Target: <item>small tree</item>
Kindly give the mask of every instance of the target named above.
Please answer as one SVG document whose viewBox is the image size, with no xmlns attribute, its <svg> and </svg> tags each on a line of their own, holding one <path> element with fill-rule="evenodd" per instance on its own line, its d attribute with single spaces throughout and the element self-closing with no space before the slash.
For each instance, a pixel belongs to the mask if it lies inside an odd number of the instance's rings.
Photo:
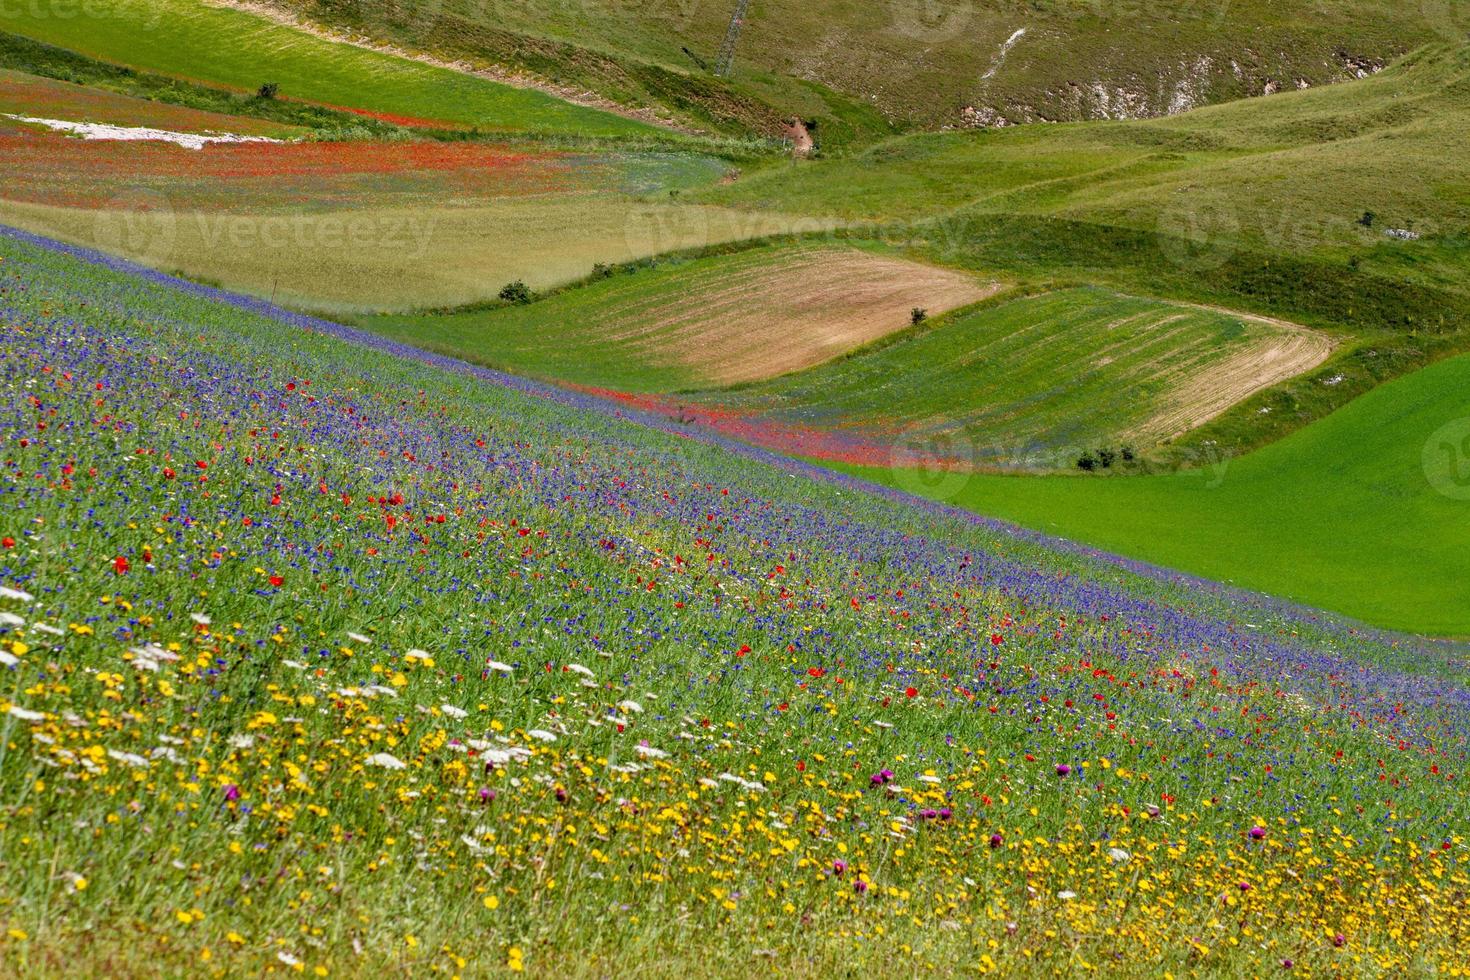
<svg viewBox="0 0 1470 980">
<path fill-rule="evenodd" d="M 275 99 L 279 91 L 279 84 L 272 82 L 268 82 L 261 85 L 257 92 L 257 98 L 264 100 L 271 100 Z"/>
<path fill-rule="evenodd" d="M 519 279 L 504 286 L 498 294 L 500 299 L 507 302 L 523 305 L 532 302 L 533 294 L 523 281 Z"/>
<path fill-rule="evenodd" d="M 911 309 L 911 323 L 916 325 L 927 319 L 927 309 L 916 307 Z"/>
</svg>

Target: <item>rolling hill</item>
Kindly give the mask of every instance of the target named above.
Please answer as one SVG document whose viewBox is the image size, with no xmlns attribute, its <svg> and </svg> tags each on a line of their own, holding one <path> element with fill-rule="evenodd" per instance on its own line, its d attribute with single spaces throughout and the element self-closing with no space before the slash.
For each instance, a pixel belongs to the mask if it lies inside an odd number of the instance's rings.
<svg viewBox="0 0 1470 980">
<path fill-rule="evenodd" d="M 961 439 L 967 444 L 961 464 L 982 467 L 1071 468 L 1080 454 L 1099 447 L 1147 452 L 1196 428 L 1262 390 L 1319 366 L 1332 352 L 1331 338 L 1282 322 L 1129 296 L 1095 288 L 1078 288 L 1037 294 L 959 314 L 817 368 L 733 391 L 696 397 L 721 411 L 812 431 L 837 430 L 883 448 L 898 440 Z M 804 454 L 823 455 L 814 444 Z"/>
<path fill-rule="evenodd" d="M 1438 40 L 1463 40 L 1468 24 L 1454 4 L 1264 2 L 1196 3 L 1185 0 L 1122 4 L 1061 0 L 1022 4 L 984 0 L 810 4 L 781 0 L 760 0 L 748 12 L 729 83 L 711 78 L 709 70 L 736 4 L 693 0 L 677 4 L 537 3 L 486 6 L 467 0 L 413 0 L 387 5 L 348 4 L 327 0 L 277 0 L 272 6 L 339 29 L 471 62 L 504 66 L 567 86 L 599 92 L 626 103 L 665 108 L 717 125 L 772 127 L 783 113 L 818 120 L 818 137 L 835 146 L 851 144 L 854 135 L 881 133 L 881 124 L 929 127 L 1163 115 L 1193 106 L 1359 77 L 1419 45 Z"/>
<path fill-rule="evenodd" d="M 502 306 L 468 312 L 362 319 L 369 329 L 412 344 L 532 376 L 629 391 L 664 391 L 747 383 L 810 367 L 905 328 L 915 307 L 925 306 L 936 314 L 977 301 L 999 287 L 966 275 L 845 246 L 787 246 L 775 245 L 691 259 L 661 261 L 649 269 L 608 269 L 608 275 L 525 306 Z"/>
<path fill-rule="evenodd" d="M 491 131 L 542 132 L 588 135 L 632 135 L 657 132 L 651 125 L 592 108 L 573 105 L 552 95 L 345 44 L 333 43 L 244 12 L 193 0 L 152 0 L 146 5 L 117 0 L 96 0 L 82 17 L 51 16 L 43 5 L 22 5 L 7 9 L 0 19 L 0 29 L 108 62 L 150 72 L 252 93 L 267 83 L 278 86 L 279 96 L 352 111 L 408 126 L 458 126 Z"/>
<path fill-rule="evenodd" d="M 1444 361 L 1376 388 L 1323 419 L 1279 441 L 1238 458 L 1220 450 L 1189 471 L 1140 476 L 1034 478 L 863 468 L 862 475 L 922 493 L 930 492 L 963 506 L 1105 549 L 1343 613 L 1379 626 L 1460 637 L 1470 636 L 1470 608 L 1463 600 L 1463 583 L 1470 579 L 1470 467 L 1465 450 L 1470 432 L 1470 355 Z"/>
<path fill-rule="evenodd" d="M 606 403 L 481 369 L 95 255 L 0 235 L 0 436 L 8 473 L 0 554 L 0 714 L 5 729 L 0 846 L 17 859 L 1 885 L 6 973 L 183 973 L 540 972 L 581 978 L 635 967 L 649 976 L 739 973 L 753 962 L 798 973 L 883 972 L 902 954 L 939 972 L 1070 971 L 1080 959 L 1138 973 L 1350 972 L 1360 956 L 1391 973 L 1452 972 L 1464 958 L 1466 672 L 1460 648 L 1367 633 L 1279 603 L 1106 560 L 732 445 L 629 420 Z M 1223 907 L 1249 943 L 1212 942 Z"/>
</svg>

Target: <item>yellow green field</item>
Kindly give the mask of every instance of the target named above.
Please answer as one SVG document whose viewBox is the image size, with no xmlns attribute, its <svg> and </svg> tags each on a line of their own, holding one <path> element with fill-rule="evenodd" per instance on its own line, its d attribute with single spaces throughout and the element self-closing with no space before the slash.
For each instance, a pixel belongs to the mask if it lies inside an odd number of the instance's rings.
<svg viewBox="0 0 1470 980">
<path fill-rule="evenodd" d="M 367 207 L 335 212 L 240 213 L 174 210 L 160 197 L 161 211 L 70 209 L 0 200 L 0 221 L 71 242 L 112 250 L 158 268 L 217 283 L 229 288 L 319 310 L 378 312 L 465 304 L 493 297 L 506 283 L 519 279 L 537 289 L 588 275 L 596 263 L 617 263 L 663 252 L 812 227 L 818 223 L 711 207 L 639 202 L 602 193 L 493 200 L 459 207 L 423 208 Z"/>
</svg>

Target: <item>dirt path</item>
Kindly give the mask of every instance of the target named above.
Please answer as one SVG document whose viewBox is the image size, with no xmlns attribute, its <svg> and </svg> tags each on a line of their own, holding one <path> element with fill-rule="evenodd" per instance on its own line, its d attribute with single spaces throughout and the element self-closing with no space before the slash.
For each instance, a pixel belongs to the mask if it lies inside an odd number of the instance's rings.
<svg viewBox="0 0 1470 980">
<path fill-rule="evenodd" d="M 557 84 L 528 73 L 493 64 L 441 59 L 425 53 L 406 49 L 370 36 L 354 34 L 302 18 L 293 12 L 255 0 L 204 0 L 210 5 L 248 13 L 324 40 L 356 47 L 518 88 L 539 91 L 579 106 L 598 110 L 687 135 L 709 135 L 703 131 L 680 123 L 652 109 L 629 107 L 605 98 L 594 92 Z"/>
</svg>

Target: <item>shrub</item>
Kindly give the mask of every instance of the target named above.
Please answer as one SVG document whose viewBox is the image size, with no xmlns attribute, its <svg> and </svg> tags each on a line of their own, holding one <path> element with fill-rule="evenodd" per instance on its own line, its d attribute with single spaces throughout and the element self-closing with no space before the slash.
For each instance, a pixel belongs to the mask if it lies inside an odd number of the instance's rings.
<svg viewBox="0 0 1470 980">
<path fill-rule="evenodd" d="M 1099 462 L 1103 468 L 1110 468 L 1115 460 L 1117 455 L 1112 449 L 1105 448 L 1098 450 L 1097 455 Z"/>
<path fill-rule="evenodd" d="M 279 91 L 279 87 L 277 83 L 269 82 L 261 85 L 256 93 L 258 98 L 264 100 L 271 100 L 275 99 Z"/>
<path fill-rule="evenodd" d="M 518 279 L 504 286 L 500 291 L 498 295 L 501 300 L 517 304 L 526 304 L 531 302 L 534 297 L 531 291 L 522 280 Z"/>
<path fill-rule="evenodd" d="M 1366 228 L 1371 228 L 1376 218 L 1375 212 L 1369 211 L 1365 211 L 1358 220 L 1357 223 Z"/>
<path fill-rule="evenodd" d="M 1131 446 L 1123 446 L 1121 449 L 1121 457 L 1124 462 L 1132 462 L 1135 458 L 1135 452 Z"/>
<path fill-rule="evenodd" d="M 927 309 L 916 307 L 911 310 L 911 323 L 916 325 L 927 319 Z"/>
<path fill-rule="evenodd" d="M 1088 472 L 1093 471 L 1097 465 L 1097 460 L 1090 451 L 1082 455 L 1077 461 L 1076 465 L 1081 469 Z"/>
<path fill-rule="evenodd" d="M 596 262 L 593 267 L 591 277 L 594 280 L 600 280 L 613 276 L 615 271 L 613 266 L 602 262 Z"/>
</svg>

